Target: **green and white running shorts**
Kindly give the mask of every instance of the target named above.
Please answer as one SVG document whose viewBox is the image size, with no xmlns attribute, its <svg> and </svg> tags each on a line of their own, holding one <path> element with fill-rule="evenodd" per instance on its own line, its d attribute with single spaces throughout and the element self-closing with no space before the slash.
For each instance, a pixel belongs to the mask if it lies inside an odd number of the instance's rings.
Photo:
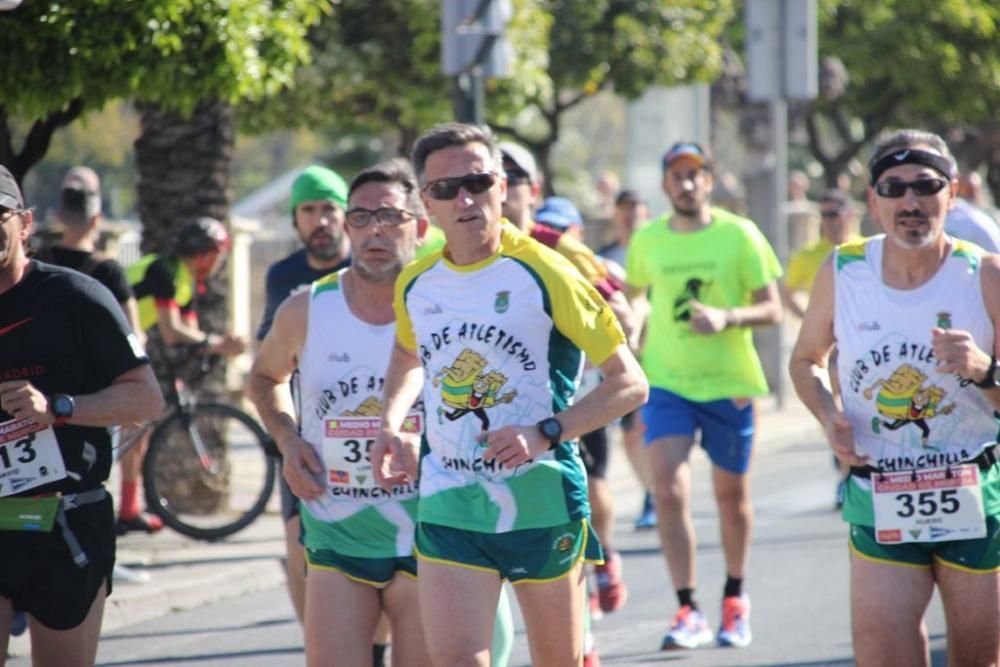
<svg viewBox="0 0 1000 667">
<path fill-rule="evenodd" d="M 916 542 L 897 544 L 882 544 L 877 542 L 874 527 L 852 524 L 850 535 L 850 548 L 853 553 L 866 560 L 887 564 L 916 567 L 929 567 L 934 559 L 946 566 L 966 572 L 988 574 L 1000 572 L 1000 519 L 995 516 L 986 517 L 986 536 L 981 538 L 940 542 Z"/>
<path fill-rule="evenodd" d="M 496 573 L 514 584 L 554 581 L 567 576 L 578 562 L 604 563 L 603 552 L 599 541 L 587 518 L 554 527 L 513 531 L 502 533 L 484 533 L 419 522 L 416 530 L 415 551 L 419 560 Z"/>
<path fill-rule="evenodd" d="M 307 549 L 305 554 L 309 569 L 337 571 L 353 581 L 381 588 L 387 586 L 398 573 L 416 580 L 417 574 L 417 560 L 411 556 L 401 557 L 367 558 L 347 556 L 330 549 Z"/>
</svg>

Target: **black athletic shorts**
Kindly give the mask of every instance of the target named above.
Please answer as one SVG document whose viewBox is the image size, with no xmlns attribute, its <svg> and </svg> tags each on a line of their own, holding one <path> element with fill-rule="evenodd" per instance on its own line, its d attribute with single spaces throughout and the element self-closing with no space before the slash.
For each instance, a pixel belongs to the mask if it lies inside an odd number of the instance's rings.
<svg viewBox="0 0 1000 667">
<path fill-rule="evenodd" d="M 115 558 L 115 521 L 112 500 L 109 494 L 101 501 L 66 511 L 67 523 L 90 561 L 82 568 L 74 562 L 60 527 L 56 525 L 51 532 L 0 531 L 0 596 L 11 599 L 16 610 L 27 612 L 49 629 L 68 630 L 76 627 L 84 621 L 101 586 L 106 584 L 110 596 L 112 584 L 111 575 Z"/>
<path fill-rule="evenodd" d="M 600 479 L 605 479 L 608 461 L 608 440 L 606 427 L 603 427 L 582 436 L 580 443 L 581 455 L 588 475 Z"/>
</svg>

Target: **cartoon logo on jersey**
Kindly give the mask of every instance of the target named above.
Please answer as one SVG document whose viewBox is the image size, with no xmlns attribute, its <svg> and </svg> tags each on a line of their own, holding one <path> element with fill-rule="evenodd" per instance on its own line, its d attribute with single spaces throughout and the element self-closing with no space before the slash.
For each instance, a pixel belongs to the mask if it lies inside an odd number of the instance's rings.
<svg viewBox="0 0 1000 667">
<path fill-rule="evenodd" d="M 702 291 L 711 287 L 711 281 L 705 281 L 700 278 L 691 278 L 686 281 L 683 291 L 680 294 L 674 301 L 674 320 L 678 322 L 688 322 L 691 318 L 691 311 L 690 300 L 700 300 Z"/>
<path fill-rule="evenodd" d="M 382 402 L 377 398 L 373 396 L 368 398 L 360 404 L 353 410 L 349 410 L 342 413 L 342 416 L 373 417 L 377 417 L 381 415 L 382 411 Z"/>
<path fill-rule="evenodd" d="M 494 307 L 495 312 L 499 314 L 503 314 L 509 309 L 510 301 L 510 291 L 497 291 Z"/>
<path fill-rule="evenodd" d="M 937 326 L 941 328 L 946 329 L 952 328 L 951 316 L 949 312 L 938 312 L 937 315 Z"/>
<path fill-rule="evenodd" d="M 876 398 L 876 409 L 885 420 L 875 417 L 871 420 L 873 433 L 879 433 L 882 427 L 894 431 L 908 424 L 913 424 L 921 430 L 923 448 L 927 446 L 930 430 L 926 420 L 941 415 L 946 415 L 954 411 L 954 403 L 941 406 L 946 392 L 937 385 L 924 386 L 928 379 L 927 375 L 909 364 L 904 364 L 895 370 L 887 380 L 880 379 L 862 392 L 865 398 L 870 400 L 876 388 L 879 388 Z"/>
<path fill-rule="evenodd" d="M 497 371 L 484 372 L 488 363 L 484 357 L 470 349 L 466 348 L 460 353 L 451 366 L 445 367 L 433 378 L 433 385 L 441 388 L 442 401 L 451 411 L 438 407 L 438 421 L 442 424 L 442 416 L 453 422 L 471 412 L 481 421 L 483 431 L 489 431 L 490 420 L 486 410 L 495 406 L 499 403 L 510 403 L 517 395 L 517 390 L 512 390 L 500 395 L 500 390 L 507 381 L 507 376 Z"/>
</svg>

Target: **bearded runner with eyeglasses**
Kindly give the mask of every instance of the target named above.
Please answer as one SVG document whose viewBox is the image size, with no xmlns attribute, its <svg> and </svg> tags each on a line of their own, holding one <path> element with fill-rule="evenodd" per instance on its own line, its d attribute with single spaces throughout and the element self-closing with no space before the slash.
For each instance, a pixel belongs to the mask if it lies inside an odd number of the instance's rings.
<svg viewBox="0 0 1000 667">
<path fill-rule="evenodd" d="M 431 129 L 418 140 L 412 154 L 425 206 L 444 231 L 447 242 L 443 251 L 407 267 L 395 282 L 396 341 L 386 378 L 383 424 L 372 451 L 372 464 L 385 489 L 412 479 L 417 471 L 407 464 L 415 453 L 401 437 L 408 408 L 422 393 L 428 422 L 420 462 L 420 496 L 415 547 L 420 569 L 420 603 L 429 650 L 436 666 L 488 664 L 495 608 L 504 578 L 512 583 L 523 613 L 533 665 L 578 664 L 582 657 L 584 587 L 583 560 L 601 559 L 599 544 L 589 524 L 586 479 L 575 439 L 638 406 L 646 396 L 646 383 L 611 310 L 593 287 L 559 254 L 524 235 L 502 219 L 500 206 L 507 191 L 500 152 L 489 129 L 451 122 Z M 572 403 L 584 353 L 600 367 L 605 379 L 579 403 Z"/>
<path fill-rule="evenodd" d="M 416 480 L 385 491 L 376 483 L 368 455 L 380 422 L 384 373 L 394 341 L 393 283 L 404 265 L 409 263 L 428 225 L 411 168 L 404 160 L 395 160 L 363 170 L 353 180 L 347 193 L 348 209 L 342 218 L 353 249 L 353 264 L 313 282 L 308 290 L 290 296 L 279 308 L 251 370 L 249 393 L 264 423 L 282 451 L 284 475 L 292 491 L 302 502 L 300 513 L 306 564 L 304 618 L 307 664 L 327 665 L 334 655 L 338 664 L 371 664 L 371 639 L 382 612 L 388 617 L 392 632 L 394 664 L 430 665 L 417 610 L 416 563 L 412 554 L 417 498 Z M 420 401 L 411 401 L 401 428 L 405 437 L 419 441 L 426 420 Z M 298 371 L 298 411 L 291 403 L 289 381 Z"/>
<path fill-rule="evenodd" d="M 955 160 L 940 136 L 919 130 L 899 130 L 879 140 L 869 161 L 870 185 L 867 195 L 885 233 L 863 242 L 839 246 L 819 271 L 789 369 L 799 396 L 823 425 L 830 448 L 852 468 L 842 514 L 850 526 L 852 640 L 858 664 L 930 665 L 926 632 L 920 624 L 936 586 L 944 606 L 949 665 L 996 665 L 1000 656 L 1000 466 L 997 462 L 1000 398 L 997 327 L 1000 322 L 1000 257 L 944 233 L 946 212 L 953 206 L 958 186 Z M 838 369 L 842 410 L 822 382 L 829 352 L 835 344 L 839 350 Z"/>
</svg>

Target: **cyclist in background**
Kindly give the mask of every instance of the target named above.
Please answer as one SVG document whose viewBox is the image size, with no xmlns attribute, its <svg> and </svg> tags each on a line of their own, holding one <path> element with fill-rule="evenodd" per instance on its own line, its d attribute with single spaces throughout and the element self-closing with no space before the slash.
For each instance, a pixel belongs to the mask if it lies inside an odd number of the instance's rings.
<svg viewBox="0 0 1000 667">
<path fill-rule="evenodd" d="M 202 217 L 184 226 L 177 235 L 172 252 L 164 255 L 148 254 L 125 270 L 138 304 L 140 326 L 146 337 L 146 349 L 163 394 L 170 395 L 173 373 L 168 363 L 168 351 L 183 346 L 197 346 L 217 355 L 232 356 L 240 354 L 247 348 L 243 338 L 229 334 L 220 335 L 203 331 L 198 324 L 196 308 L 197 296 L 204 293 L 206 281 L 220 269 L 230 244 L 229 235 L 222 223 L 212 218 Z M 123 479 L 123 499 L 116 528 L 119 536 L 131 531 L 153 532 L 162 528 L 162 522 L 156 517 L 140 514 L 138 507 L 138 471 L 132 480 Z M 149 432 L 136 446 L 144 453 L 148 445 Z M 131 507 L 126 507 L 125 500 L 128 496 L 136 500 Z"/>
</svg>

